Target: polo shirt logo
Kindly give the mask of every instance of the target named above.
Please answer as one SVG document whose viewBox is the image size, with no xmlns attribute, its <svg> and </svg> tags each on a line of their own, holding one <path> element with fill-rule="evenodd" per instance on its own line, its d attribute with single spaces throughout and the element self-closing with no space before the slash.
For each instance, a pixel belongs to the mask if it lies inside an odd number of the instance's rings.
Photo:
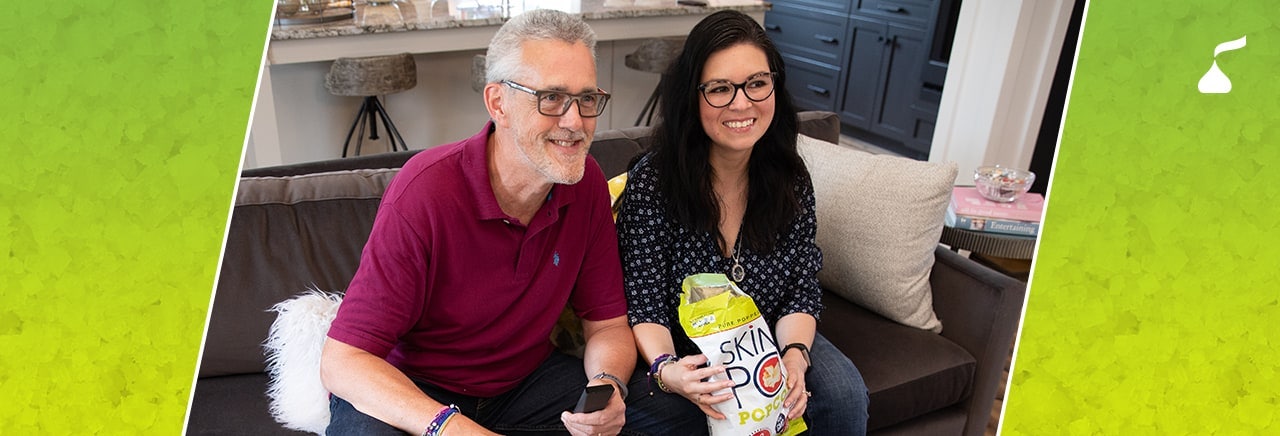
<svg viewBox="0 0 1280 436">
<path fill-rule="evenodd" d="M 560 256 L 557 250 L 553 255 L 553 265 L 558 266 L 560 260 Z"/>
</svg>

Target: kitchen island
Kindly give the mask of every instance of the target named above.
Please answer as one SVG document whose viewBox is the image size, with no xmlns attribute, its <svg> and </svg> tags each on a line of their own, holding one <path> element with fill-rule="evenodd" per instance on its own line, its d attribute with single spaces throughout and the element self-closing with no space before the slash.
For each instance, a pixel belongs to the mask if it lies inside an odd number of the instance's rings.
<svg viewBox="0 0 1280 436">
<path fill-rule="evenodd" d="M 324 89 L 324 77 L 333 58 L 413 53 L 418 71 L 418 86 L 408 91 L 384 97 L 383 103 L 411 149 L 427 148 L 473 135 L 487 119 L 479 94 L 470 88 L 472 57 L 483 52 L 493 34 L 508 18 L 531 8 L 551 8 L 581 15 L 598 35 L 598 83 L 615 96 L 597 125 L 600 130 L 631 125 L 658 79 L 656 74 L 626 69 L 622 60 L 646 38 L 683 35 L 710 12 L 727 9 L 740 10 L 762 21 L 769 4 L 760 0 L 707 0 L 707 6 L 681 6 L 674 0 L 542 0 L 514 1 L 438 0 L 356 5 L 355 11 L 332 21 L 312 24 L 281 24 L 301 21 L 295 15 L 278 18 L 272 28 L 245 157 L 245 168 L 321 160 L 340 156 L 345 137 L 360 103 L 359 98 L 332 96 Z M 385 151 L 384 140 L 372 145 L 366 137 L 364 153 Z"/>
</svg>

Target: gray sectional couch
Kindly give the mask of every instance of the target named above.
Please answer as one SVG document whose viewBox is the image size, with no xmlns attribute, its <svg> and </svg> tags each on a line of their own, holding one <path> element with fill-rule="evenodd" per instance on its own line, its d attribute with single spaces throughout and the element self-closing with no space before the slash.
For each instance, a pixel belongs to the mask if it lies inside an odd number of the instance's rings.
<svg viewBox="0 0 1280 436">
<path fill-rule="evenodd" d="M 370 230 L 383 188 L 414 150 L 267 168 L 245 170 L 240 182 L 188 422 L 188 435 L 244 434 L 248 435 L 297 434 L 272 421 L 265 392 L 267 381 L 262 344 L 275 315 L 267 309 L 312 287 L 330 291 L 343 291 L 357 268 L 361 249 Z M 906 434 L 981 435 L 991 414 L 1025 295 L 1025 285 L 940 246 L 936 250 L 931 276 L 934 310 L 945 326 L 941 335 L 901 325 L 827 292 L 820 331 L 855 362 L 870 388 L 870 423 L 871 434 Z M 620 174 L 646 141 L 649 129 L 642 127 L 599 132 L 590 152 L 608 175 Z M 830 112 L 802 112 L 802 132 L 816 138 L 838 143 L 839 120 Z"/>
</svg>

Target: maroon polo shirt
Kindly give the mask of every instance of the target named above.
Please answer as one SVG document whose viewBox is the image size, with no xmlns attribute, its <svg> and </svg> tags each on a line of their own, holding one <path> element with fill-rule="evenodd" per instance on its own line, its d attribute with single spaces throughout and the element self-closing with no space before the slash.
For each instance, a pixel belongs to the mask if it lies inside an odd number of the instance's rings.
<svg viewBox="0 0 1280 436">
<path fill-rule="evenodd" d="M 566 302 L 585 320 L 604 320 L 627 314 L 616 237 L 605 179 L 597 163 L 588 156 L 584 179 L 575 185 L 555 185 L 542 207 L 526 226 L 501 211 L 489 183 L 486 147 L 493 125 L 490 121 L 477 135 L 462 141 L 426 150 L 411 158 L 392 181 L 383 198 L 357 272 L 327 336 L 384 358 L 409 376 L 458 393 L 488 398 L 512 389 L 553 351 L 548 336 Z"/>
</svg>

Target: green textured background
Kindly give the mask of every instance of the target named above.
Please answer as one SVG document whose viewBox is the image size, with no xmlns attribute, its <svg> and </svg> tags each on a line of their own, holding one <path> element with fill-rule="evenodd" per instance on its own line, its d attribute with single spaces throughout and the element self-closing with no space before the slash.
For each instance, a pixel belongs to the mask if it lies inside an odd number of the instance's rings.
<svg viewBox="0 0 1280 436">
<path fill-rule="evenodd" d="M 1278 434 L 1280 426 L 1277 367 L 1280 357 L 1276 335 L 1280 258 L 1280 87 L 1280 6 L 1273 1 L 1213 1 L 1095 0 L 1090 3 L 1056 166 L 1002 429 L 1002 434 Z M 1235 85 L 1228 95 L 1204 95 L 1197 92 L 1196 83 L 1212 64 L 1215 45 L 1247 35 L 1247 47 L 1218 55 L 1217 63 Z"/>
<path fill-rule="evenodd" d="M 1278 352 L 1272 331 L 1280 318 L 1276 290 L 1280 232 L 1280 82 L 1280 8 L 1268 1 L 1212 1 L 1098 0 L 1091 3 L 1027 311 L 1002 429 L 1005 434 L 1276 434 Z M 12 25 L 0 27 L 0 131 L 5 133 L 0 187 L 0 434 L 177 434 L 182 426 L 271 5 L 265 1 L 216 3 L 98 2 L 14 2 Z M 1211 63 L 1214 45 L 1245 35 L 1249 45 L 1218 58 L 1236 88 L 1228 95 L 1199 95 L 1194 85 Z"/>
<path fill-rule="evenodd" d="M 129 0 L 114 2 L 16 2 L 8 4 L 7 24 L 0 27 L 0 132 L 4 133 L 0 179 L 0 434 L 178 434 L 182 427 L 233 189 L 272 4 L 266 0 L 250 2 L 162 2 Z"/>
</svg>

